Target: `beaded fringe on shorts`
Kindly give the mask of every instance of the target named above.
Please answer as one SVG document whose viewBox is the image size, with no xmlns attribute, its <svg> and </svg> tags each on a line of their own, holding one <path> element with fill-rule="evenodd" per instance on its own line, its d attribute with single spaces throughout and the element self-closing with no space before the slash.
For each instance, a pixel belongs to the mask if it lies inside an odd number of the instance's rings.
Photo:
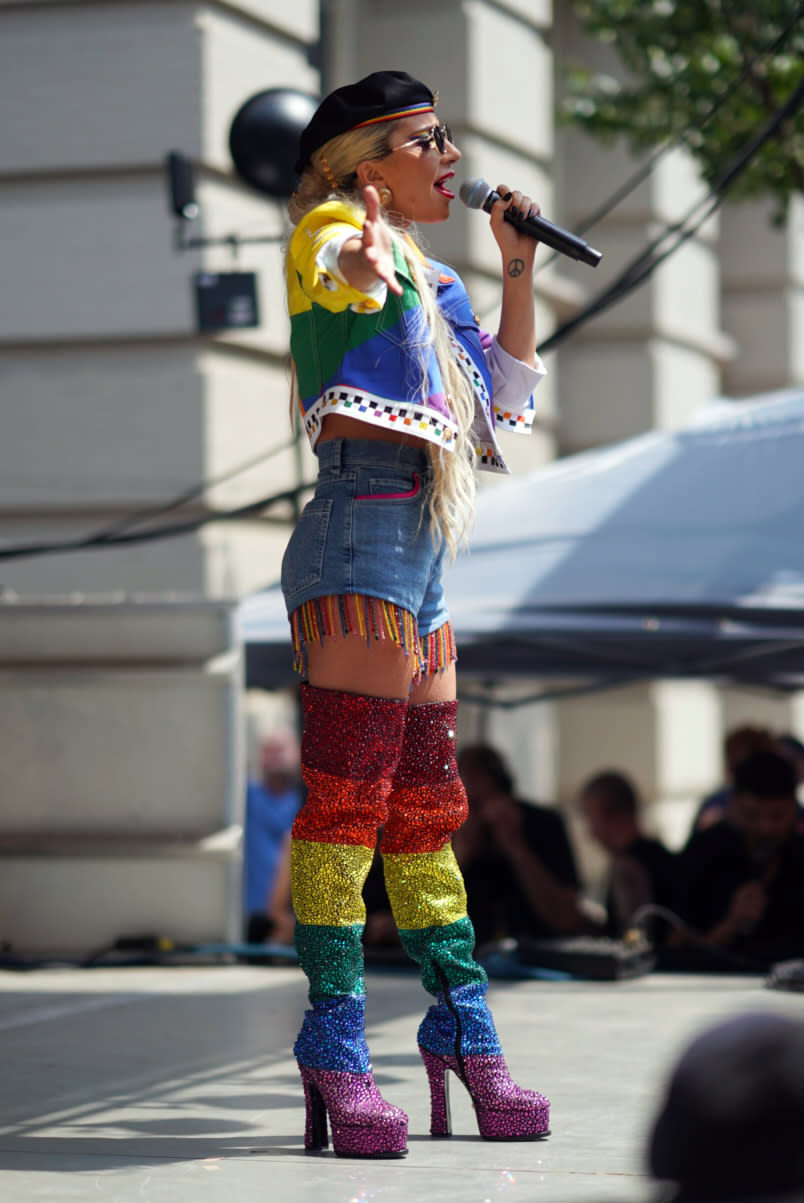
<svg viewBox="0 0 804 1203">
<path fill-rule="evenodd" d="M 452 623 L 448 621 L 431 633 L 420 636 L 414 615 L 399 606 L 381 599 L 360 594 L 323 596 L 303 603 L 290 616 L 294 656 L 294 669 L 303 676 L 306 672 L 305 646 L 312 642 L 322 643 L 326 636 L 360 635 L 369 647 L 373 641 L 389 639 L 407 655 L 413 655 L 415 664 L 414 680 L 442 671 L 457 659 L 456 643 Z"/>
</svg>

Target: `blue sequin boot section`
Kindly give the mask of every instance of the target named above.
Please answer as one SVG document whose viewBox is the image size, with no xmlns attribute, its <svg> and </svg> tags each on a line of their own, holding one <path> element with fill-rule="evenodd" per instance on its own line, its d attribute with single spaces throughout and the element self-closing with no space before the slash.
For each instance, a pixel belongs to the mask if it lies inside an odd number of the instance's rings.
<svg viewBox="0 0 804 1203">
<path fill-rule="evenodd" d="M 464 1055 L 500 1055 L 502 1051 L 491 1013 L 486 1002 L 486 983 L 456 987 L 450 990 L 447 996 L 441 992 L 436 996 L 437 1002 L 428 1009 L 418 1031 L 418 1043 L 420 1047 L 436 1055 L 455 1055 L 459 1019 L 460 1023 L 460 1053 Z"/>
<path fill-rule="evenodd" d="M 315 1001 L 310 1009 L 305 1011 L 302 1027 L 292 1050 L 299 1064 L 312 1069 L 324 1069 L 363 1075 L 370 1070 L 370 1055 L 364 1032 L 365 1010 L 365 995 L 343 995 Z"/>
</svg>

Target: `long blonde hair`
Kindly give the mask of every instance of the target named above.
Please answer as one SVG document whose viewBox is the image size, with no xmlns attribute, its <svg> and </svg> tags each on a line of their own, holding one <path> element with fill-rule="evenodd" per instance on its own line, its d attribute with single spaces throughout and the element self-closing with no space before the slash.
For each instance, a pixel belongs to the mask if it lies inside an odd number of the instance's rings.
<svg viewBox="0 0 804 1203">
<path fill-rule="evenodd" d="M 421 301 L 427 337 L 417 351 L 424 366 L 431 349 L 435 354 L 445 387 L 450 410 L 456 422 L 457 432 L 454 449 L 427 444 L 434 479 L 429 500 L 430 528 L 437 546 L 443 540 L 452 559 L 468 535 L 473 513 L 475 490 L 475 450 L 471 437 L 475 401 L 471 382 L 457 364 L 451 345 L 449 326 L 438 308 L 434 294 L 424 276 L 422 259 L 411 228 L 396 226 L 385 211 L 384 217 L 394 244 L 406 261 Z M 362 160 L 379 160 L 389 153 L 389 135 L 398 123 L 391 121 L 350 131 L 332 139 L 313 154 L 287 210 L 294 226 L 312 209 L 327 200 L 338 199 L 365 215 L 365 205 L 355 169 Z M 426 400 L 427 376 L 422 371 L 422 399 Z"/>
</svg>

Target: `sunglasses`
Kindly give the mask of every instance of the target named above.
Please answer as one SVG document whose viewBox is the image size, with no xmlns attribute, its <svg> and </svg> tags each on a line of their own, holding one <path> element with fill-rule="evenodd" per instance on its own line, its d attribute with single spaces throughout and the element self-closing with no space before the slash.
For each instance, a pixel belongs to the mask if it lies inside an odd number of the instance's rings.
<svg viewBox="0 0 804 1203">
<path fill-rule="evenodd" d="M 436 126 L 422 134 L 392 149 L 396 150 L 412 146 L 424 150 L 428 150 L 433 147 L 438 151 L 439 155 L 443 155 L 446 149 L 447 143 L 452 143 L 452 134 L 449 126 L 445 124 L 440 126 Z"/>
</svg>

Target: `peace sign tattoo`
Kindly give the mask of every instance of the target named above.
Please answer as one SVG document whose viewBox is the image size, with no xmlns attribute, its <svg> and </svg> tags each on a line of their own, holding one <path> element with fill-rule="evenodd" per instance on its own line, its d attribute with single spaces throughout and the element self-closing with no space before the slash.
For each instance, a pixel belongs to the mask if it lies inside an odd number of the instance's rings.
<svg viewBox="0 0 804 1203">
<path fill-rule="evenodd" d="M 524 272 L 525 268 L 524 260 L 520 258 L 515 258 L 510 261 L 507 266 L 507 273 L 510 277 L 515 278 L 520 276 Z"/>
</svg>

